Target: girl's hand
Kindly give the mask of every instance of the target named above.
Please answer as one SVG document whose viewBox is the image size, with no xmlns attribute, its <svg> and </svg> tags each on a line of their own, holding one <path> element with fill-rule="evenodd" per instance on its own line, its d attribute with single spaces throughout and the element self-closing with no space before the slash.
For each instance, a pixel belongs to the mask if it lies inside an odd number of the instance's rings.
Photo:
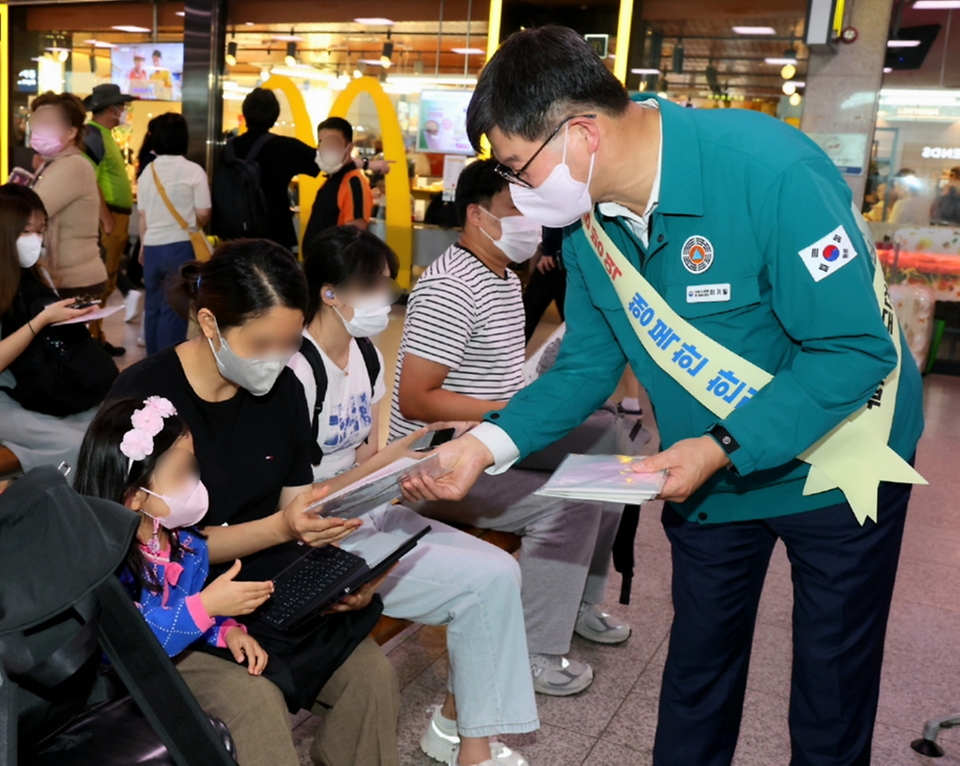
<svg viewBox="0 0 960 766">
<path fill-rule="evenodd" d="M 340 542 L 362 525 L 362 521 L 358 519 L 325 518 L 319 515 L 323 508 L 308 511 L 305 509 L 321 500 L 329 492 L 326 486 L 314 486 L 313 488 L 296 497 L 281 513 L 291 539 L 298 539 L 313 547 L 320 547 Z"/>
<path fill-rule="evenodd" d="M 226 632 L 225 642 L 238 664 L 242 664 L 247 659 L 249 675 L 261 676 L 268 662 L 268 655 L 256 640 L 239 627 L 234 627 Z"/>
<path fill-rule="evenodd" d="M 90 313 L 95 310 L 100 309 L 98 305 L 92 306 L 82 309 L 72 309 L 68 307 L 76 303 L 76 298 L 70 298 L 50 304 L 40 312 L 41 313 L 30 322 L 36 331 L 52 324 L 64 321 Z"/>
<path fill-rule="evenodd" d="M 200 592 L 200 597 L 208 615 L 212 617 L 223 616 L 229 617 L 250 614 L 268 599 L 273 592 L 274 586 L 272 581 L 256 582 L 247 582 L 234 580 L 241 570 L 241 563 L 238 558 L 231 568 L 216 579 Z"/>
</svg>

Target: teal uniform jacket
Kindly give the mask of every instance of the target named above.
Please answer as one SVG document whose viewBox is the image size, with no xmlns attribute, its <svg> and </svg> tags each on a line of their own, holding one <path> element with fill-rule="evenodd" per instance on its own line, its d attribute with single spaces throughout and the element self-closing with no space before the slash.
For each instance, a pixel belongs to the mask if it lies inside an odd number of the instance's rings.
<svg viewBox="0 0 960 766">
<path fill-rule="evenodd" d="M 776 517 L 845 502 L 839 489 L 804 497 L 802 491 L 809 466 L 795 457 L 874 397 L 879 385 L 896 365 L 896 352 L 872 286 L 874 264 L 851 208 L 851 191 L 824 152 L 794 127 L 749 110 L 688 110 L 661 99 L 662 153 L 660 199 L 650 221 L 649 246 L 645 248 L 622 219 L 598 215 L 601 225 L 624 255 L 682 318 L 732 351 L 775 376 L 770 383 L 721 422 L 741 446 L 730 455 L 735 470 L 721 470 L 677 509 L 688 520 L 709 523 Z M 657 366 L 642 347 L 604 269 L 578 222 L 564 231 L 563 258 L 569 274 L 565 306 L 567 330 L 556 366 L 486 420 L 504 429 L 524 455 L 546 446 L 580 423 L 612 393 L 628 360 L 651 398 L 664 449 L 683 439 L 702 436 L 719 420 Z M 889 444 L 903 458 L 911 459 L 923 429 L 922 384 L 917 368 L 902 339 L 903 359 Z M 839 226 L 843 253 L 830 247 Z"/>
</svg>

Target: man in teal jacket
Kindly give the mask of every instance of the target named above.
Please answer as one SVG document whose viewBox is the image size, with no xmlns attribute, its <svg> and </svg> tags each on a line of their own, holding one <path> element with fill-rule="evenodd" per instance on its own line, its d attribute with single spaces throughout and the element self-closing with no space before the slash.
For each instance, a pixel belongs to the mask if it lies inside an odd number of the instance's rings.
<svg viewBox="0 0 960 766">
<path fill-rule="evenodd" d="M 921 381 L 908 353 L 899 364 L 900 332 L 876 270 L 872 243 L 865 240 L 846 184 L 824 153 L 795 128 L 747 110 L 691 110 L 654 97 L 631 101 L 618 81 L 573 30 L 550 27 L 518 33 L 507 41 L 483 70 L 468 112 L 467 128 L 475 147 L 486 133 L 521 212 L 547 226 L 564 226 L 564 258 L 568 268 L 567 333 L 556 366 L 471 433 L 441 448 L 442 461 L 455 470 L 440 481 L 419 478 L 406 486 L 410 497 L 457 499 L 485 468 L 494 473 L 565 434 L 610 396 L 627 362 L 633 367 L 653 403 L 664 451 L 644 462 L 647 469 L 669 469 L 662 522 L 672 545 L 674 621 L 661 694 L 655 766 L 717 766 L 730 763 L 736 746 L 758 601 L 773 545 L 782 538 L 792 562 L 795 589 L 793 686 L 790 715 L 794 765 L 869 764 L 885 630 L 911 484 L 866 481 L 873 465 L 900 466 L 880 476 L 903 482 L 920 480 L 909 466 L 923 427 Z M 690 336 L 698 331 L 724 347 L 723 366 L 715 370 Z M 808 463 L 797 459 L 835 429 L 842 433 Z M 753 385 L 740 371 L 753 366 L 768 378 Z M 629 303 L 614 289 L 617 278 L 631 286 Z M 857 412 L 857 424 L 840 426 Z"/>
</svg>

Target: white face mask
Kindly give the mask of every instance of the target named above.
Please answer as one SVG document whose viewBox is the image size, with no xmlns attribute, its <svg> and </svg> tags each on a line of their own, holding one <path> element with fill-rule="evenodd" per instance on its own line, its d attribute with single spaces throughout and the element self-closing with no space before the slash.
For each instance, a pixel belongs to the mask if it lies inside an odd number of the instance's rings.
<svg viewBox="0 0 960 766">
<path fill-rule="evenodd" d="M 209 506 L 209 499 L 208 492 L 204 484 L 198 479 L 195 486 L 173 496 L 155 493 L 143 487 L 145 492 L 163 501 L 169 509 L 169 515 L 161 517 L 153 517 L 160 525 L 169 530 L 193 526 L 200 522 L 207 513 Z"/>
<path fill-rule="evenodd" d="M 23 268 L 28 269 L 34 266 L 38 261 L 42 251 L 42 235 L 35 233 L 21 235 L 17 241 L 17 248 L 20 265 Z"/>
<path fill-rule="evenodd" d="M 125 109 L 120 111 L 118 118 L 118 126 L 126 126 L 128 123 L 128 118 L 127 113 Z"/>
<path fill-rule="evenodd" d="M 289 360 L 289 356 L 261 360 L 240 357 L 231 349 L 217 327 L 220 344 L 220 350 L 215 349 L 212 340 L 208 338 L 208 342 L 215 357 L 219 371 L 224 378 L 245 389 L 255 396 L 263 396 L 270 392 Z"/>
<path fill-rule="evenodd" d="M 499 239 L 495 239 L 481 227 L 480 230 L 511 261 L 518 264 L 528 261 L 535 253 L 542 240 L 542 228 L 540 224 L 524 216 L 511 216 L 499 218 L 484 208 L 480 207 L 483 212 L 492 218 L 499 221 L 501 225 L 501 235 Z"/>
<path fill-rule="evenodd" d="M 351 320 L 346 320 L 337 308 L 333 307 L 342 321 L 347 332 L 354 337 L 368 337 L 380 334 L 386 329 L 389 323 L 390 307 L 390 297 L 377 296 L 359 299 L 352 305 L 355 314 Z"/>
<path fill-rule="evenodd" d="M 316 162 L 321 171 L 328 174 L 332 174 L 338 172 L 345 164 L 344 158 L 345 150 L 329 149 L 318 149 L 316 157 Z"/>
<path fill-rule="evenodd" d="M 565 129 L 563 153 L 561 163 L 555 166 L 545 181 L 535 188 L 529 188 L 511 183 L 510 190 L 513 201 L 522 214 L 532 219 L 543 226 L 554 228 L 562 228 L 575 222 L 593 209 L 593 202 L 589 190 L 594 164 L 595 154 L 591 155 L 590 165 L 587 182 L 573 180 L 566 162 L 568 129 Z"/>
</svg>

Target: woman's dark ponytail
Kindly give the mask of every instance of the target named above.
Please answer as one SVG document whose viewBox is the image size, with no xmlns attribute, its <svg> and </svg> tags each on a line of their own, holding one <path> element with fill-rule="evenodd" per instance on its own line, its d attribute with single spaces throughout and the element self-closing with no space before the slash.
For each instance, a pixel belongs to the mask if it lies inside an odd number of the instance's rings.
<svg viewBox="0 0 960 766">
<path fill-rule="evenodd" d="M 205 307 L 213 313 L 221 330 L 241 325 L 248 320 L 261 315 L 278 306 L 295 309 L 305 313 L 307 301 L 306 281 L 299 265 L 288 250 L 268 240 L 233 240 L 219 245 L 208 262 L 190 261 L 184 264 L 168 286 L 168 301 L 181 316 L 189 318 Z"/>
</svg>

